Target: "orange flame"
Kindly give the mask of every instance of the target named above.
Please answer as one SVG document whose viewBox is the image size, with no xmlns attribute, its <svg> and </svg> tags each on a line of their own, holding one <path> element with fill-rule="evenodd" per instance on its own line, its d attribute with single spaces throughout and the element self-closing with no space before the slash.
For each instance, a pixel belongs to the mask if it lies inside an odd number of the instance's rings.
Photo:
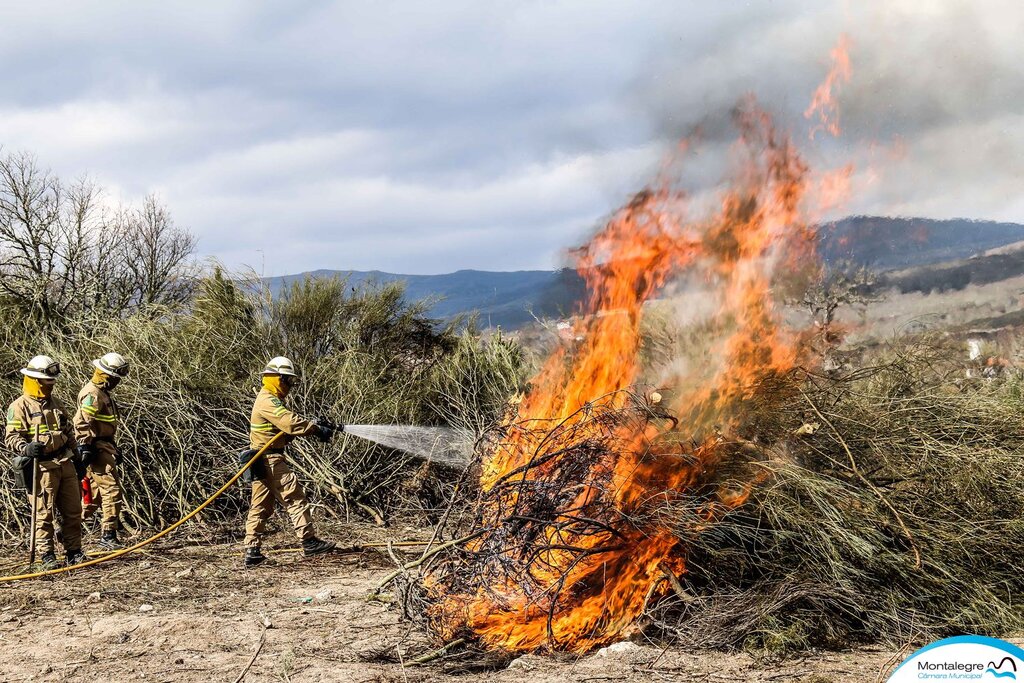
<svg viewBox="0 0 1024 683">
<path fill-rule="evenodd" d="M 811 140 L 819 130 L 825 130 L 833 136 L 837 136 L 841 133 L 839 114 L 839 107 L 834 95 L 833 90 L 838 88 L 839 84 L 849 82 L 851 69 L 848 51 L 850 43 L 848 35 L 843 34 L 830 54 L 832 62 L 830 70 L 826 78 L 814 92 L 810 105 L 804 113 L 805 118 L 810 119 L 817 114 L 821 122 L 810 131 Z"/>
<path fill-rule="evenodd" d="M 441 635 L 449 637 L 468 629 L 487 647 L 527 652 L 543 646 L 582 652 L 624 636 L 641 617 L 649 602 L 668 591 L 669 575 L 685 573 L 685 549 L 667 522 L 659 519 L 652 503 L 679 501 L 707 482 L 730 447 L 723 435 L 736 432 L 762 382 L 784 374 L 803 361 L 802 331 L 787 328 L 775 306 L 776 293 L 788 280 L 818 273 L 812 215 L 833 200 L 827 182 L 817 185 L 787 136 L 776 131 L 769 116 L 750 99 L 736 110 L 738 173 L 709 216 L 691 217 L 688 196 L 664 173 L 654 187 L 640 192 L 575 253 L 577 266 L 592 292 L 578 324 L 585 330 L 580 341 L 567 343 L 546 361 L 518 408 L 523 421 L 506 424 L 504 440 L 483 456 L 481 476 L 480 536 L 467 547 L 472 553 L 499 546 L 495 564 L 476 568 L 485 580 L 469 590 L 452 589 L 439 574 L 428 576 L 426 585 L 433 602 L 428 615 Z M 648 419 L 609 425 L 590 418 L 602 408 L 623 409 L 630 405 L 628 390 L 639 381 L 644 304 L 681 277 L 701 283 L 718 310 L 709 324 L 719 342 L 708 368 L 675 370 L 664 383 L 683 390 L 668 402 L 690 437 L 703 434 L 700 445 L 689 449 L 665 437 L 669 429 Z M 521 509 L 524 485 L 541 484 L 572 471 L 571 486 L 551 492 L 562 501 L 548 519 L 526 519 L 512 529 L 507 520 Z M 698 528 L 745 501 L 760 477 L 749 474 L 745 481 L 721 484 L 696 507 Z M 573 470 L 570 437 L 577 443 L 603 439 L 615 446 L 583 471 Z M 543 542 L 543 548 L 530 558 L 525 572 L 506 570 L 526 528 Z M 558 520 L 575 516 L 592 523 L 590 534 Z M 810 187 L 823 196 L 808 197 Z"/>
</svg>

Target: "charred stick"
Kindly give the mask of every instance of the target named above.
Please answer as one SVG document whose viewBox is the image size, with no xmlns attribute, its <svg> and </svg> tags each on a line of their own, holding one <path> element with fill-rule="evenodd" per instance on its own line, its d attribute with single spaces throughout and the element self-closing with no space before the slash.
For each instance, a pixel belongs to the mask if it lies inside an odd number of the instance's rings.
<svg viewBox="0 0 1024 683">
<path fill-rule="evenodd" d="M 514 517 L 510 517 L 508 521 L 523 521 L 532 522 L 549 526 L 559 531 L 570 529 L 577 524 L 589 525 L 612 534 L 624 540 L 626 538 L 624 534 L 609 525 L 593 519 L 575 516 L 562 513 L 556 513 L 555 517 L 569 520 L 568 522 L 558 523 L 536 517 L 521 515 Z M 570 532 L 576 535 L 582 535 L 588 532 L 585 530 Z"/>
<path fill-rule="evenodd" d="M 447 654 L 451 650 L 466 643 L 466 639 L 461 638 L 451 642 L 436 650 L 411 660 L 404 667 L 423 664 L 439 659 Z"/>
<path fill-rule="evenodd" d="M 551 593 L 551 595 L 546 622 L 546 629 L 549 641 L 553 644 L 557 646 L 557 640 L 554 635 L 553 628 L 553 622 L 558 600 L 564 587 L 565 582 L 571 572 L 584 558 L 578 557 L 566 567 L 559 580 Z"/>
<path fill-rule="evenodd" d="M 470 541 L 486 533 L 487 529 L 482 529 L 458 539 L 449 541 L 436 547 L 416 560 L 403 565 L 398 569 L 390 573 L 382 580 L 378 584 L 374 592 L 375 593 L 379 592 L 382 588 L 406 571 L 421 566 L 426 560 L 443 551 L 454 546 Z"/>
<path fill-rule="evenodd" d="M 521 485 L 523 481 L 515 482 L 509 482 L 508 480 L 517 475 L 523 473 L 540 466 L 561 455 L 578 448 L 578 445 L 572 445 L 549 453 L 539 458 L 535 456 L 527 463 L 514 469 L 501 477 L 491 490 L 501 487 Z"/>
<path fill-rule="evenodd" d="M 611 533 L 623 540 L 626 540 L 626 536 L 621 532 L 609 525 L 594 519 L 585 517 L 572 515 L 564 513 L 560 513 L 560 516 L 583 523 L 592 525 Z"/>
</svg>

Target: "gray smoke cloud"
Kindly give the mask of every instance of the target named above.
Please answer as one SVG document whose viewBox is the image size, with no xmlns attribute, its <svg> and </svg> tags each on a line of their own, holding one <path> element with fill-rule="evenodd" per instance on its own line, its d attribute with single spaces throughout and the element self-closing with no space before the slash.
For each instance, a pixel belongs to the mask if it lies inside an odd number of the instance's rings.
<svg viewBox="0 0 1024 683">
<path fill-rule="evenodd" d="M 805 3 L 772 3 L 740 23 L 714 45 L 680 46 L 657 58 L 656 78 L 639 78 L 636 88 L 652 115 L 659 136 L 667 141 L 689 133 L 699 123 L 702 139 L 721 150 L 735 135 L 728 118 L 740 93 L 752 93 L 807 149 L 806 155 L 815 166 L 827 168 L 853 162 L 857 170 L 853 194 L 843 208 L 844 212 L 927 216 L 939 218 L 961 217 L 1019 221 L 1024 217 L 1024 204 L 1017 189 L 1024 174 L 1024 108 L 1020 103 L 1024 94 L 1024 47 L 1016 34 L 1024 13 L 1019 3 L 988 0 L 980 2 L 900 2 L 817 5 L 810 10 Z M 802 116 L 814 87 L 826 71 L 829 51 L 843 32 L 849 36 L 853 78 L 839 90 L 843 135 L 836 141 L 820 135 L 813 144 L 806 141 L 809 123 Z M 712 183 L 720 177 L 713 167 L 703 178 Z M 701 177 L 701 165 L 691 175 Z"/>
<path fill-rule="evenodd" d="M 687 165 L 687 179 L 710 188 L 724 173 L 713 159 L 732 139 L 727 116 L 739 97 L 752 92 L 805 142 L 808 125 L 801 114 L 828 67 L 828 52 L 842 31 L 850 34 L 854 78 L 840 93 L 845 134 L 838 142 L 819 138 L 807 154 L 814 165 L 858 164 L 854 195 L 844 211 L 1024 220 L 1019 190 L 1024 153 L 1022 46 L 1015 32 L 1024 15 L 1016 2 L 718 3 L 648 0 L 637 2 L 358 2 L 76 3 L 69 0 L 12 4 L 1 24 L 0 146 L 30 150 L 64 176 L 87 172 L 111 188 L 112 200 L 159 192 L 181 222 L 198 232 L 201 250 L 235 266 L 247 263 L 272 275 L 317 268 L 381 269 L 402 272 L 439 272 L 469 267 L 504 270 L 556 266 L 564 250 L 647 181 L 677 137 L 699 125 L 709 148 Z"/>
</svg>

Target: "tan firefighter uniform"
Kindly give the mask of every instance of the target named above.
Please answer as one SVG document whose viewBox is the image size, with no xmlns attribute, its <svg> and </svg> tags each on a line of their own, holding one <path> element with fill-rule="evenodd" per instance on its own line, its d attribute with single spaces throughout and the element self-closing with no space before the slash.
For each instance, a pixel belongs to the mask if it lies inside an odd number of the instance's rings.
<svg viewBox="0 0 1024 683">
<path fill-rule="evenodd" d="M 81 550 L 82 524 L 81 490 L 72 457 L 76 443 L 71 419 L 60 402 L 55 397 L 37 398 L 24 394 L 10 404 L 7 414 L 5 445 L 9 449 L 19 453 L 27 443 L 38 440 L 44 444 L 45 457 L 36 463 L 39 468 L 37 494 L 30 497 L 30 502 L 35 505 L 37 518 L 35 532 L 37 549 L 44 553 L 54 553 L 54 507 L 62 515 L 62 541 L 68 555 Z"/>
<path fill-rule="evenodd" d="M 122 496 L 116 472 L 117 450 L 114 440 L 117 431 L 119 416 L 117 405 L 108 391 L 105 376 L 97 373 L 92 380 L 85 384 L 78 395 L 78 409 L 74 417 L 75 436 L 79 445 L 92 445 L 96 450 L 96 455 L 86 470 L 94 502 L 84 510 L 84 517 L 88 518 L 102 506 L 102 531 L 116 531 L 119 527 Z"/>
<path fill-rule="evenodd" d="M 253 479 L 251 501 L 246 523 L 245 547 L 256 548 L 261 546 L 266 524 L 273 512 L 275 501 L 285 507 L 300 541 L 305 541 L 316 538 L 311 515 L 302 487 L 288 465 L 283 449 L 296 437 L 314 434 L 317 429 L 313 421 L 300 417 L 286 407 L 279 397 L 264 387 L 257 396 L 252 410 L 250 424 L 250 448 L 259 450 L 280 433 L 284 433 L 263 457 L 266 474 L 264 479 Z"/>
</svg>

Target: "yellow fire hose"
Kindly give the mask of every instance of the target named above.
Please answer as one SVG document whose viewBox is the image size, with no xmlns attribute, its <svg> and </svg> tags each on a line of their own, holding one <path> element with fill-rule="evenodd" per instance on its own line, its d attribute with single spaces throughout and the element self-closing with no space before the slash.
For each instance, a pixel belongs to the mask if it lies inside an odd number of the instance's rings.
<svg viewBox="0 0 1024 683">
<path fill-rule="evenodd" d="M 230 479 L 200 505 L 184 517 L 153 536 L 129 547 L 78 564 L 45 571 L 0 577 L 0 583 L 5 583 L 63 573 L 76 569 L 92 566 L 118 558 L 142 548 L 161 538 L 191 519 L 209 505 L 239 479 L 242 475 L 284 433 L 279 433 L 265 445 Z M 357 547 L 364 548 L 411 547 L 429 545 L 429 541 L 401 541 L 399 542 L 362 544 Z M 300 552 L 303 548 L 288 548 L 266 551 L 270 554 Z M 0 565 L 3 569 L 18 565 L 14 564 Z"/>
<path fill-rule="evenodd" d="M 192 511 L 182 518 L 153 536 L 134 545 L 94 559 L 74 565 L 32 573 L 0 577 L 0 583 L 4 583 L 64 573 L 73 570 L 92 566 L 115 559 L 144 547 L 161 538 L 191 519 L 208 506 L 238 480 L 247 469 L 271 446 L 285 433 L 280 432 L 265 445 L 232 477 L 219 489 Z"/>
</svg>

